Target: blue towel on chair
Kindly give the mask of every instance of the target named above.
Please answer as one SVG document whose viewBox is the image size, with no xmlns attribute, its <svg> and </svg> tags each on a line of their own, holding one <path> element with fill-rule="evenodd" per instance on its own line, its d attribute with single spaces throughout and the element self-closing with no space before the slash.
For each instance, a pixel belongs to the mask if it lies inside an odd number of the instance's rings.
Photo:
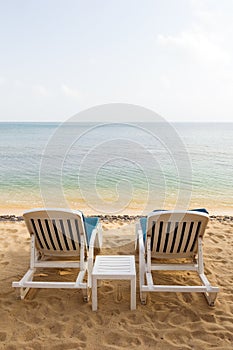
<svg viewBox="0 0 233 350">
<path fill-rule="evenodd" d="M 97 217 L 87 217 L 83 216 L 84 225 L 87 237 L 87 244 L 89 248 L 89 245 L 91 237 L 93 231 L 97 226 L 99 222 L 99 218 Z"/>
</svg>

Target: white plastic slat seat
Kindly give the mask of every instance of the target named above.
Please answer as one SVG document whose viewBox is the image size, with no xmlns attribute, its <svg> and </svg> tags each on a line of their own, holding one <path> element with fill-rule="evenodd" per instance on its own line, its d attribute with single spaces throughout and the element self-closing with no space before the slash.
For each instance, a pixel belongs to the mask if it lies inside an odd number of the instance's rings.
<svg viewBox="0 0 233 350">
<path fill-rule="evenodd" d="M 204 273 L 202 245 L 203 238 L 209 218 L 208 212 L 203 212 L 196 210 L 192 211 L 155 211 L 149 214 L 147 218 L 143 218 L 136 226 L 136 244 L 139 239 L 139 246 L 140 298 L 142 303 L 146 303 L 146 292 L 203 292 L 209 304 L 213 307 L 219 288 L 211 285 Z M 201 281 L 201 285 L 188 286 L 160 285 L 155 284 L 153 280 L 152 271 L 160 271 L 178 271 L 187 270 L 196 271 Z M 179 259 L 177 264 L 169 262 L 169 259 Z M 157 259 L 165 259 L 166 263 L 159 263 Z M 188 263 L 184 262 L 184 257 Z"/>
<path fill-rule="evenodd" d="M 20 288 L 20 293 L 22 300 L 26 295 L 30 288 L 81 288 L 85 293 L 84 299 L 88 301 L 88 291 L 91 286 L 91 275 L 93 266 L 94 252 L 94 247 L 100 248 L 102 243 L 102 230 L 97 218 L 85 218 L 82 212 L 73 210 L 63 209 L 42 208 L 40 209 L 35 209 L 25 212 L 23 215 L 27 228 L 31 236 L 31 249 L 30 268 L 20 281 L 11 283 L 13 287 Z M 78 268 L 79 272 L 75 282 L 64 282 L 36 281 L 33 279 L 37 268 Z M 87 276 L 87 282 L 85 279 Z"/>
</svg>

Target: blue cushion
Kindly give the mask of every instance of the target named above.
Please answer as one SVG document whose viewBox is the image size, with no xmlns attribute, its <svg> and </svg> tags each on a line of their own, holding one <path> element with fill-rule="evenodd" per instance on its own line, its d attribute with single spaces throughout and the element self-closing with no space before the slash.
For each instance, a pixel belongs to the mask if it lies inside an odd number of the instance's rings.
<svg viewBox="0 0 233 350">
<path fill-rule="evenodd" d="M 140 219 L 140 223 L 143 234 L 143 237 L 145 243 L 146 233 L 147 219 L 148 218 L 144 217 Z"/>
<path fill-rule="evenodd" d="M 197 209 L 193 209 L 189 211 L 195 211 L 202 212 L 208 214 L 210 213 L 204 208 L 201 208 Z"/>
<path fill-rule="evenodd" d="M 209 212 L 204 208 L 200 208 L 196 209 L 192 209 L 187 211 L 196 211 L 205 213 L 209 214 Z M 153 212 L 162 211 L 166 211 L 168 210 L 160 209 L 158 210 L 153 210 Z"/>
<path fill-rule="evenodd" d="M 99 218 L 97 217 L 87 217 L 83 216 L 84 225 L 86 233 L 87 242 L 88 248 L 89 246 L 89 245 L 91 237 L 93 231 L 97 226 L 99 222 Z"/>
<path fill-rule="evenodd" d="M 145 243 L 146 236 L 147 220 L 147 219 L 148 218 L 144 217 L 140 219 L 140 223 L 143 234 L 143 237 Z M 198 208 L 200 209 L 196 209 L 188 210 L 189 211 L 195 211 L 204 213 L 209 214 L 207 210 L 204 208 Z M 168 211 L 166 210 L 153 210 L 153 212 L 164 211 Z"/>
</svg>

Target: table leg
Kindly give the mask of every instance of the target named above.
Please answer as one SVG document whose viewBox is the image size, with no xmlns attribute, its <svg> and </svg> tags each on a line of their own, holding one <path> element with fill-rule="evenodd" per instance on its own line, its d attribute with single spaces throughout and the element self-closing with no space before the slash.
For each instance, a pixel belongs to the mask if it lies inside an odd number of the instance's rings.
<svg viewBox="0 0 233 350">
<path fill-rule="evenodd" d="M 135 310 L 136 308 L 136 276 L 135 276 L 131 278 L 131 310 Z"/>
<path fill-rule="evenodd" d="M 92 278 L 92 311 L 96 311 L 97 309 L 97 278 L 93 277 Z"/>
</svg>

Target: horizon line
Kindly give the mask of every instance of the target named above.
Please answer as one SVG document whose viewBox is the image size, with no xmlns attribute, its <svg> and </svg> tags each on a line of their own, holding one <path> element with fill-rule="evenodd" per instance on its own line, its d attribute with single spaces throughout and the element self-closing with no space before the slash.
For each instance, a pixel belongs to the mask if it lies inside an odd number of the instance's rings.
<svg viewBox="0 0 233 350">
<path fill-rule="evenodd" d="M 27 124 L 31 123 L 52 124 L 52 123 L 57 124 L 68 123 L 72 124 L 77 123 L 104 123 L 121 124 L 140 123 L 163 123 L 163 121 L 122 121 L 109 121 L 105 120 L 91 121 L 85 120 L 87 121 L 82 120 L 72 121 L 42 121 L 38 120 L 34 121 L 15 121 L 17 120 L 9 121 L 0 121 L 1 124 L 22 123 Z M 207 124 L 205 123 L 212 124 L 219 124 L 217 123 L 226 124 L 232 124 L 233 122 L 233 121 L 204 121 L 206 120 L 198 121 L 184 121 L 178 120 L 170 121 L 165 119 L 164 122 L 173 123 L 192 123 Z"/>
</svg>

